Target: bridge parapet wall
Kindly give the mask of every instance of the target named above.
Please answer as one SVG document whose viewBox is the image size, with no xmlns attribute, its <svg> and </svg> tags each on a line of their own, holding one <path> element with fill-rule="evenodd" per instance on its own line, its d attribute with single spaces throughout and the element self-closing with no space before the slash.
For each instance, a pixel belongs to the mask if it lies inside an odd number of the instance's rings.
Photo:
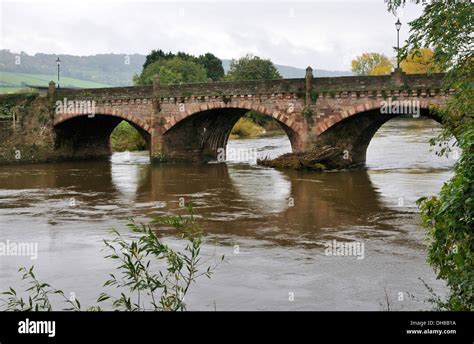
<svg viewBox="0 0 474 344">
<path fill-rule="evenodd" d="M 157 89 L 160 98 L 184 98 L 193 96 L 196 97 L 236 96 L 259 95 L 286 94 L 304 94 L 304 83 L 305 79 L 280 79 L 278 80 L 264 80 L 242 81 L 229 81 L 223 82 L 201 83 L 165 85 L 159 85 Z"/>
<path fill-rule="evenodd" d="M 99 103 L 107 101 L 130 99 L 153 99 L 153 86 L 132 86 L 130 87 L 115 87 L 107 88 L 85 89 L 74 90 L 72 89 L 56 89 L 54 96 L 54 100 L 63 100 L 65 97 L 69 100 L 94 100 Z"/>
<path fill-rule="evenodd" d="M 395 100 L 401 98 L 422 98 L 447 97 L 454 94 L 454 90 L 445 90 L 438 88 L 425 88 L 397 89 L 362 90 L 355 91 L 324 89 L 317 93 L 318 98 L 316 102 L 317 107 L 324 100 L 333 100 L 344 99 L 351 102 L 359 101 L 358 100 L 371 99 L 386 100 L 390 99 Z"/>
<path fill-rule="evenodd" d="M 443 79 L 446 74 L 440 73 L 427 75 L 425 74 L 406 74 L 402 73 L 398 74 L 392 73 L 391 75 L 375 76 L 355 76 L 335 77 L 313 78 L 312 87 L 318 92 L 326 90 L 330 90 L 336 92 L 366 91 L 399 90 L 407 90 L 420 89 L 437 90 L 442 89 Z"/>
<path fill-rule="evenodd" d="M 265 95 L 269 96 L 290 94 L 302 97 L 306 91 L 304 78 L 298 79 L 261 80 L 245 81 L 232 81 L 165 85 L 121 87 L 93 89 L 72 90 L 68 89 L 56 89 L 55 98 L 60 99 L 66 98 L 70 99 L 95 100 L 99 102 L 128 99 L 149 99 L 156 98 L 160 100 L 173 98 L 178 99 L 188 99 L 192 98 L 206 100 L 202 97 L 221 98 Z M 401 91 L 413 90 L 429 92 L 442 90 L 442 85 L 444 74 L 440 73 L 428 75 L 422 74 L 415 74 L 407 75 L 403 73 L 398 74 L 392 73 L 391 75 L 377 76 L 355 76 L 312 78 L 312 90 L 321 93 L 343 93 L 364 92 L 373 93 L 377 91 Z"/>
</svg>

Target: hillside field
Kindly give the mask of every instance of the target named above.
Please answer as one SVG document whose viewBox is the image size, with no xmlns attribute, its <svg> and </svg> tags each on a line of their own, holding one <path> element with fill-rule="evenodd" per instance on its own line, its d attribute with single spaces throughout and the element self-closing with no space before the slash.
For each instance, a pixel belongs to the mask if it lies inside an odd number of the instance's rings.
<svg viewBox="0 0 474 344">
<path fill-rule="evenodd" d="M 15 73 L 9 72 L 0 72 L 0 93 L 15 93 L 24 90 L 28 90 L 28 86 L 48 86 L 48 83 L 52 80 L 56 82 L 57 80 L 57 75 L 43 74 Z M 112 87 L 106 84 L 66 77 L 65 77 L 60 79 L 60 86 L 66 88 L 70 87 L 73 88 L 91 88 Z"/>
</svg>

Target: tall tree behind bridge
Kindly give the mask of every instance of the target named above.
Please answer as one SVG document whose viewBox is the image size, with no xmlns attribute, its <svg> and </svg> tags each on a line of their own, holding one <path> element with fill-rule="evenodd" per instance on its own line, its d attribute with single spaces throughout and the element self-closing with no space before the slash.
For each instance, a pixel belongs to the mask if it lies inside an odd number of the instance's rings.
<svg viewBox="0 0 474 344">
<path fill-rule="evenodd" d="M 190 60 L 175 56 L 172 58 L 160 59 L 146 66 L 140 75 L 135 75 L 134 80 L 135 85 L 152 85 L 156 76 L 159 76 L 161 84 L 166 84 L 188 83 L 197 82 L 204 82 L 208 81 L 207 72 L 203 66 Z"/>
<path fill-rule="evenodd" d="M 248 54 L 242 57 L 237 60 L 234 59 L 231 61 L 230 68 L 226 76 L 226 80 L 262 80 L 281 79 L 282 77 L 277 69 L 271 60 L 267 59 L 263 59 L 257 56 L 253 56 L 252 54 Z"/>
<path fill-rule="evenodd" d="M 352 71 L 357 75 L 368 76 L 387 75 L 391 73 L 395 63 L 383 54 L 375 53 L 364 53 L 352 61 Z M 403 72 L 409 74 L 432 73 L 440 72 L 442 71 L 441 67 L 437 65 L 433 59 L 433 51 L 429 48 L 413 49 L 411 52 L 401 59 L 400 66 Z"/>
<path fill-rule="evenodd" d="M 436 65 L 435 61 L 433 59 L 433 51 L 429 48 L 422 48 L 414 50 L 408 54 L 406 58 L 405 58 L 400 62 L 400 66 L 403 71 L 408 74 L 433 73 L 440 72 L 442 71 L 440 67 Z"/>
<path fill-rule="evenodd" d="M 224 78 L 225 73 L 223 68 L 222 61 L 214 55 L 210 53 L 203 54 L 198 57 L 196 62 L 203 66 L 206 69 L 208 78 L 214 81 L 218 81 Z"/>
<path fill-rule="evenodd" d="M 178 52 L 175 54 L 171 52 L 166 53 L 162 49 L 158 50 L 154 50 L 146 56 L 146 60 L 143 66 L 143 71 L 150 65 L 154 63 L 159 62 L 166 63 L 163 61 L 167 61 L 177 57 L 183 60 L 192 62 L 200 65 L 204 68 L 206 72 L 207 78 L 213 81 L 221 80 L 224 76 L 224 69 L 221 60 L 211 53 L 207 53 L 203 55 L 197 57 L 187 53 L 183 52 Z"/>
<path fill-rule="evenodd" d="M 352 61 L 352 72 L 358 75 L 364 76 L 371 75 L 386 75 L 391 73 L 393 66 L 391 61 L 384 54 L 374 53 L 364 53 Z"/>
<path fill-rule="evenodd" d="M 236 59 L 231 60 L 230 68 L 225 78 L 225 79 L 234 81 L 243 80 L 263 80 L 282 79 L 281 75 L 271 60 L 267 59 L 263 59 L 257 56 L 253 56 L 252 54 L 248 54 L 236 60 Z M 271 118 L 254 111 L 250 111 L 245 115 L 258 125 L 264 125 L 271 121 Z"/>
</svg>

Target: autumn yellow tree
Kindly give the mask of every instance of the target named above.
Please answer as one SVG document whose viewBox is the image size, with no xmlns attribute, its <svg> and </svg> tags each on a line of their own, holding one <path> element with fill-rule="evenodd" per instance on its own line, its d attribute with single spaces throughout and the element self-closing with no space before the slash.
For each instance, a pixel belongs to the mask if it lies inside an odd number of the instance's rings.
<svg viewBox="0 0 474 344">
<path fill-rule="evenodd" d="M 433 58 L 433 51 L 429 48 L 422 48 L 411 51 L 403 61 L 401 61 L 400 66 L 403 71 L 408 74 L 415 74 L 430 73 L 441 72 L 441 69 L 435 65 Z"/>
<path fill-rule="evenodd" d="M 364 53 L 352 61 L 352 72 L 357 75 L 386 75 L 391 73 L 393 67 L 392 63 L 388 57 L 383 54 L 375 53 Z"/>
</svg>

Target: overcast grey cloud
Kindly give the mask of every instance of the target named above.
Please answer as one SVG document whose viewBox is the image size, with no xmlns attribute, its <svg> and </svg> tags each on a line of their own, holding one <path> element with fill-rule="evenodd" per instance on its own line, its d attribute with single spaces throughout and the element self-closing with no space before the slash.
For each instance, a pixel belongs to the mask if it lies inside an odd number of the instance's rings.
<svg viewBox="0 0 474 344">
<path fill-rule="evenodd" d="M 388 12 L 384 0 L 348 1 L 316 1 L 294 2 L 266 1 L 173 2 L 157 1 L 91 1 L 87 0 L 11 1 L 0 0 L 1 4 L 0 48 L 17 52 L 24 51 L 31 54 L 39 52 L 64 54 L 89 55 L 100 53 L 138 53 L 147 54 L 152 48 L 173 51 L 185 51 L 192 54 L 211 52 L 222 58 L 231 59 L 250 53 L 272 59 L 275 63 L 300 67 L 310 65 L 315 68 L 331 70 L 349 70 L 351 59 L 363 52 L 381 52 L 393 57 L 393 47 L 396 43 L 395 16 Z M 421 6 L 409 5 L 397 14 L 404 24 L 401 33 L 402 40 L 408 36 L 408 22 L 421 14 Z"/>
</svg>

